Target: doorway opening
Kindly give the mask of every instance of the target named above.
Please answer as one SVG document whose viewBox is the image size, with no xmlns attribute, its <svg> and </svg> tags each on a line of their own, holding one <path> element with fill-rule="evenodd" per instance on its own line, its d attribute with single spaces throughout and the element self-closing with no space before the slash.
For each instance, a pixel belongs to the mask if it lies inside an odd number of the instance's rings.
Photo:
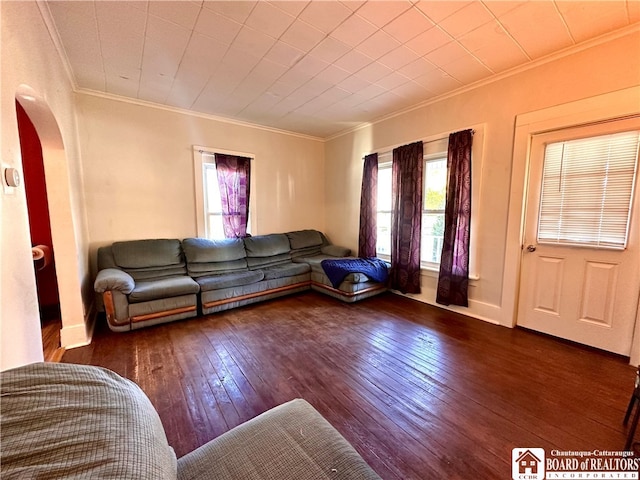
<svg viewBox="0 0 640 480">
<path fill-rule="evenodd" d="M 16 99 L 16 112 L 21 151 L 25 192 L 26 196 L 33 258 L 33 265 L 37 288 L 37 293 L 42 331 L 43 352 L 45 361 L 59 361 L 64 351 L 61 347 L 60 336 L 62 325 L 57 275 L 53 251 L 53 247 L 47 190 L 41 141 L 36 129 L 22 105 Z"/>
</svg>

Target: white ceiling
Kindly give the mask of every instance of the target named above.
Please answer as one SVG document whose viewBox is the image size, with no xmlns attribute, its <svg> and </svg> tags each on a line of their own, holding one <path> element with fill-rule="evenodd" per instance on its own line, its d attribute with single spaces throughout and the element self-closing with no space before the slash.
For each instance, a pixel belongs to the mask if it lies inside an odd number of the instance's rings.
<svg viewBox="0 0 640 480">
<path fill-rule="evenodd" d="M 440 1 L 185 1 L 94 1 L 48 1 L 47 5 L 79 90 L 101 92 L 324 138 L 519 67 L 603 35 L 640 22 L 640 0 Z"/>
</svg>

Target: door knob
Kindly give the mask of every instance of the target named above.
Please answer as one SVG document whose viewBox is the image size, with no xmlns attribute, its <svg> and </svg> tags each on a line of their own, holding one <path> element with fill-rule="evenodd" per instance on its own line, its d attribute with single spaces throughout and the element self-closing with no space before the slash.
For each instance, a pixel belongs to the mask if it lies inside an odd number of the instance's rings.
<svg viewBox="0 0 640 480">
<path fill-rule="evenodd" d="M 536 251 L 536 247 L 533 245 L 528 245 L 526 248 L 528 252 L 532 252 Z"/>
</svg>

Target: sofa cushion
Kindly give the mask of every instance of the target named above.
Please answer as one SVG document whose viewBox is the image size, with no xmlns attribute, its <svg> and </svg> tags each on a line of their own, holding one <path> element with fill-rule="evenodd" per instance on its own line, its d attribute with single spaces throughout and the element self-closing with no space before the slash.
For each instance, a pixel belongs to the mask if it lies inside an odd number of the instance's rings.
<svg viewBox="0 0 640 480">
<path fill-rule="evenodd" d="M 113 243 L 112 248 L 114 258 L 117 265 L 124 269 L 147 269 L 151 267 L 161 267 L 175 265 L 184 265 L 180 241 L 175 239 L 151 239 L 147 240 L 123 241 Z"/>
<path fill-rule="evenodd" d="M 289 262 L 289 263 L 263 268 L 262 271 L 264 274 L 264 279 L 267 280 L 286 277 L 290 277 L 307 273 L 311 271 L 310 265 L 303 263 L 293 263 Z"/>
<path fill-rule="evenodd" d="M 286 234 L 289 239 L 291 249 L 298 249 L 312 247 L 316 246 L 320 246 L 324 244 L 324 240 L 321 235 L 319 231 L 315 230 L 302 230 L 298 231 L 290 232 Z"/>
<path fill-rule="evenodd" d="M 178 464 L 178 479 L 183 480 L 287 479 L 306 480 L 336 480 L 340 479 L 375 480 L 381 479 L 341 434 L 308 403 L 300 398 L 272 409 L 234 428 L 179 459 Z"/>
<path fill-rule="evenodd" d="M 137 282 L 134 289 L 129 295 L 129 301 L 134 303 L 137 302 L 143 302 L 162 298 L 199 293 L 199 285 L 192 278 L 185 276 L 177 276 L 154 280 Z"/>
<path fill-rule="evenodd" d="M 191 277 L 196 278 L 223 273 L 227 273 L 243 271 L 247 270 L 246 252 L 243 241 L 239 239 L 211 240 L 199 238 L 186 238 L 182 243 L 187 261 L 187 271 Z"/>
<path fill-rule="evenodd" d="M 182 241 L 182 243 L 186 258 L 188 263 L 211 263 L 232 261 L 245 258 L 246 254 L 244 244 L 242 239 L 211 240 L 202 238 L 187 238 Z"/>
<path fill-rule="evenodd" d="M 346 257 L 350 255 L 352 251 L 348 248 L 335 245 L 326 245 L 321 248 L 321 253 L 327 255 L 335 257 Z"/>
<path fill-rule="evenodd" d="M 136 384 L 110 371 L 98 367 L 55 363 L 35 363 L 0 373 L 2 404 L 1 416 L 2 446 L 0 450 L 1 476 L 8 479 L 58 478 L 73 479 L 87 479 L 91 478 L 155 480 L 176 478 L 177 461 L 173 449 L 169 446 L 160 418 L 148 398 Z"/>
<path fill-rule="evenodd" d="M 247 262 L 250 269 L 256 269 L 265 267 L 290 263 L 290 247 L 288 237 L 284 234 L 272 234 L 245 238 L 244 242 L 247 255 Z"/>
<path fill-rule="evenodd" d="M 235 272 L 217 275 L 202 277 L 198 277 L 196 280 L 200 287 L 201 291 L 207 291 L 246 285 L 258 282 L 264 279 L 264 274 L 260 269 L 255 271 L 249 271 Z"/>
</svg>

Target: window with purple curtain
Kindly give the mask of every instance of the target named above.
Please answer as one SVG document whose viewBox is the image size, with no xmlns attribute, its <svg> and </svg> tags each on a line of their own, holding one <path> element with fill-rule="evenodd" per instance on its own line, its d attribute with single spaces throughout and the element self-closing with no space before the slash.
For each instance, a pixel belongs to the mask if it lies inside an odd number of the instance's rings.
<svg viewBox="0 0 640 480">
<path fill-rule="evenodd" d="M 226 238 L 242 238 L 247 236 L 247 224 L 249 212 L 250 184 L 250 158 L 216 153 L 215 158 L 215 163 L 221 198 L 223 227 Z"/>
<path fill-rule="evenodd" d="M 471 157 L 473 130 L 466 130 L 449 135 L 447 166 L 448 174 L 445 213 L 445 223 L 443 244 L 436 299 L 437 303 L 448 305 L 468 306 L 468 289 L 471 211 Z"/>
<path fill-rule="evenodd" d="M 393 149 L 392 178 L 392 212 L 390 288 L 398 290 L 403 293 L 420 293 L 420 251 L 422 212 L 423 167 L 423 142 L 417 142 Z"/>
<path fill-rule="evenodd" d="M 377 194 L 378 172 L 378 154 L 375 153 L 365 156 L 364 161 L 361 196 L 359 236 L 359 243 L 358 256 L 362 258 L 367 258 L 376 257 L 377 233 Z"/>
</svg>

